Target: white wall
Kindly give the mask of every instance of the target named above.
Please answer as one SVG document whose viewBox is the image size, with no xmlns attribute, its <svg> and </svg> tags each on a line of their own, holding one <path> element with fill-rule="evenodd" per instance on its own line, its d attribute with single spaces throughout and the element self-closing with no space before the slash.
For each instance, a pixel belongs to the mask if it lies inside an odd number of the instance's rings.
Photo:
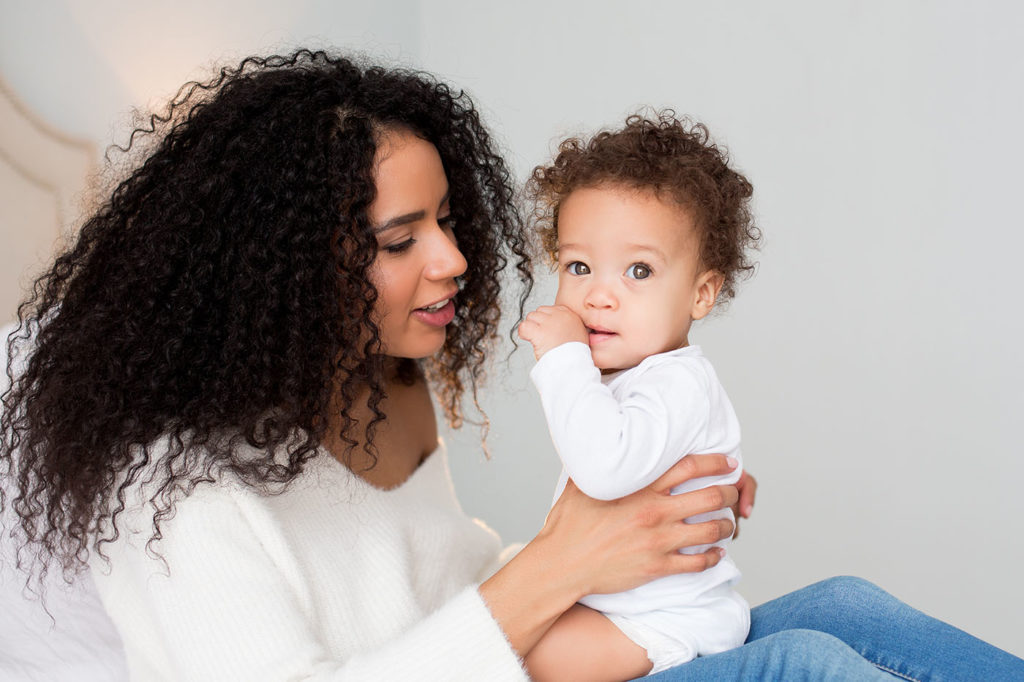
<svg viewBox="0 0 1024 682">
<path fill-rule="evenodd" d="M 0 71 L 23 100 L 55 126 L 69 133 L 97 140 L 101 150 L 112 142 L 124 142 L 132 108 L 159 106 L 188 79 L 208 77 L 211 65 L 236 62 L 254 52 L 284 52 L 297 45 L 313 47 L 341 46 L 400 62 L 411 62 L 418 50 L 418 6 L 410 0 L 376 0 L 372 2 L 304 0 L 276 3 L 265 0 L 177 0 L 173 3 L 129 3 L 118 0 L 52 0 L 36 3 L 0 0 Z"/>
<path fill-rule="evenodd" d="M 914 605 L 1024 656 L 1023 499 L 1024 454 L 1017 428 L 1024 405 L 1024 364 L 1021 359 L 1024 233 L 1019 205 L 1024 149 L 1024 51 L 1021 46 L 1024 10 L 1012 3 L 850 2 L 628 3 L 629 13 L 592 3 L 498 3 L 469 11 L 455 0 L 434 3 L 421 16 L 420 61 L 476 93 L 505 139 L 522 174 L 548 154 L 553 140 L 564 133 L 617 123 L 639 105 L 671 106 L 706 121 L 755 184 L 757 214 L 766 236 L 759 272 L 724 315 L 701 326 L 695 339 L 715 362 L 745 427 L 745 459 L 762 484 L 755 515 L 732 550 L 745 574 L 742 589 L 754 604 L 828 575 L 850 573 L 868 577 Z M 531 360 L 521 351 L 508 378 L 489 394 L 494 461 L 455 471 L 464 504 L 513 536 L 526 537 L 540 522 L 557 466 L 525 374 Z M 473 444 L 473 434 L 461 435 L 460 456 Z"/>
<path fill-rule="evenodd" d="M 79 0 L 36 5 L 0 0 L 0 74 L 54 125 L 105 144 L 127 109 L 167 94 L 211 59 L 302 42 L 352 46 L 438 72 L 475 94 L 521 175 L 548 155 L 552 141 L 563 134 L 616 123 L 639 105 L 671 106 L 706 121 L 755 184 L 757 213 L 767 238 L 759 272 L 724 314 L 701 326 L 695 339 L 715 362 L 744 424 L 746 462 L 762 483 L 758 504 L 733 552 L 745 572 L 743 591 L 754 604 L 830 574 L 862 574 L 914 605 L 1024 656 L 1024 585 L 1021 581 L 1024 453 L 1013 428 L 1024 407 L 1024 366 L 1014 345 L 1024 334 L 1018 299 L 1024 287 L 1017 261 L 1024 249 L 1017 199 L 1022 179 L 1024 50 L 1018 46 L 1024 11 L 1012 3 L 845 2 L 723 3 L 500 3 L 391 1 L 368 8 L 352 3 L 300 2 L 285 10 L 262 0 L 242 4 L 183 2 L 153 10 Z M 492 461 L 484 462 L 472 430 L 448 437 L 463 505 L 513 539 L 528 539 L 542 523 L 558 466 L 525 374 L 532 361 L 524 349 L 496 368 L 484 404 L 492 420 Z M 539 286 L 538 302 L 551 297 L 551 281 Z"/>
</svg>

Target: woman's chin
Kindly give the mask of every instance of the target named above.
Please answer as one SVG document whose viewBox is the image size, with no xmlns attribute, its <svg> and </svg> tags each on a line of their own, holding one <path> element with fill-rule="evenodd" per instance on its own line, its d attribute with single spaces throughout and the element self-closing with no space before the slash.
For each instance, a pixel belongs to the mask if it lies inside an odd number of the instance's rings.
<svg viewBox="0 0 1024 682">
<path fill-rule="evenodd" d="M 416 340 L 385 347 L 384 354 L 389 357 L 400 359 L 422 360 L 436 355 L 444 346 L 446 337 L 443 327 L 433 338 Z"/>
</svg>

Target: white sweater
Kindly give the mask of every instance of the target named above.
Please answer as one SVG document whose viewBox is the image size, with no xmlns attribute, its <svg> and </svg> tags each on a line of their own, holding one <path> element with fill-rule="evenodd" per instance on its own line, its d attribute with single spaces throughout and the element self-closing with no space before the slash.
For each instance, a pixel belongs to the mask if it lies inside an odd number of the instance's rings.
<svg viewBox="0 0 1024 682">
<path fill-rule="evenodd" d="M 151 531 L 149 515 L 136 509 L 124 518 L 133 531 L 106 548 L 111 566 L 94 557 L 91 565 L 103 602 L 123 637 L 132 680 L 270 680 L 527 680 L 520 663 L 479 594 L 476 585 L 499 567 L 502 560 L 498 536 L 483 524 L 464 515 L 455 497 L 444 448 L 440 446 L 401 487 L 385 491 L 372 487 L 323 451 L 281 495 L 265 496 L 234 482 L 201 486 L 178 504 L 175 516 L 162 525 L 163 538 L 155 547 L 167 565 L 144 550 Z"/>
</svg>

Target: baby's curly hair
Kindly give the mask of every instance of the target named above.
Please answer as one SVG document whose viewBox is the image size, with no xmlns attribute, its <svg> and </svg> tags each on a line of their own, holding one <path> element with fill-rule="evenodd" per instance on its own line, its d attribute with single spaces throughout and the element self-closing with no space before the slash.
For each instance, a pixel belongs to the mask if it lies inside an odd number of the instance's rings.
<svg viewBox="0 0 1024 682">
<path fill-rule="evenodd" d="M 677 118 L 673 110 L 664 110 L 649 118 L 637 113 L 628 117 L 623 128 L 613 131 L 603 130 L 589 139 L 574 137 L 561 142 L 552 164 L 534 168 L 526 191 L 533 204 L 532 223 L 550 260 L 557 260 L 559 207 L 574 190 L 605 185 L 652 191 L 692 213 L 700 236 L 700 261 L 702 268 L 719 272 L 725 279 L 717 301 L 726 302 L 734 295 L 738 278 L 751 275 L 756 265 L 749 260 L 749 251 L 759 247 L 761 232 L 754 223 L 749 203 L 754 188 L 744 176 L 730 167 L 727 151 L 711 141 L 707 128 L 703 124 Z"/>
<path fill-rule="evenodd" d="M 287 56 L 252 57 L 204 82 L 186 83 L 166 108 L 131 133 L 124 153 L 144 149 L 145 156 L 83 225 L 76 240 L 35 283 L 32 295 L 18 308 L 20 327 L 8 340 L 8 379 L 0 425 L 0 472 L 14 489 L 0 505 L 19 519 L 8 532 L 43 576 L 54 562 L 68 573 L 120 535 L 117 522 L 133 485 L 144 481 L 154 512 L 151 543 L 180 496 L 226 472 L 259 489 L 281 488 L 317 453 L 331 416 L 351 450 L 359 440 L 374 458 L 373 430 L 383 419 L 384 377 L 379 331 L 371 316 L 378 294 L 367 275 L 378 248 L 367 211 L 375 196 L 373 166 L 379 134 L 393 128 L 408 129 L 436 146 L 450 184 L 450 203 L 458 245 L 469 265 L 460 281 L 458 312 L 439 355 L 419 363 L 404 359 L 398 373 L 408 382 L 425 372 L 453 426 L 461 423 L 460 398 L 468 387 L 473 397 L 499 322 L 499 274 L 512 262 L 523 285 L 520 309 L 532 282 L 523 219 L 515 204 L 512 178 L 468 96 L 423 73 L 362 66 L 353 59 L 301 49 Z M 349 413 L 356 395 L 368 385 L 375 419 L 358 425 Z M 340 396 L 340 414 L 330 414 L 333 396 Z"/>
</svg>

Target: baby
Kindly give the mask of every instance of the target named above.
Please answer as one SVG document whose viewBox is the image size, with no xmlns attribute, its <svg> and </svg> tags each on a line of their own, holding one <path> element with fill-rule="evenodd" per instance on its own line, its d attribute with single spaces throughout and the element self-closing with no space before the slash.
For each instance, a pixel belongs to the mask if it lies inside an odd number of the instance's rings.
<svg viewBox="0 0 1024 682">
<path fill-rule="evenodd" d="M 728 166 L 727 153 L 710 142 L 706 127 L 681 121 L 669 110 L 652 119 L 632 115 L 621 130 L 563 142 L 552 165 L 535 169 L 530 185 L 544 249 L 558 265 L 558 290 L 555 303 L 530 313 L 518 328 L 520 336 L 531 343 L 538 362 L 530 375 L 539 391 L 552 438 L 563 464 L 556 499 L 570 478 L 587 496 L 616 499 L 648 486 L 688 453 L 724 453 L 740 461 L 740 431 L 736 415 L 710 363 L 688 339 L 692 321 L 709 315 L 716 303 L 732 297 L 737 278 L 753 271 L 746 252 L 761 239 L 749 212 L 750 182 Z M 623 593 L 589 595 L 559 619 L 525 660 L 536 680 L 595 679 L 620 680 L 656 672 L 743 644 L 749 629 L 749 606 L 732 588 L 741 573 L 726 556 L 716 566 L 701 573 L 672 575 Z M 675 488 L 673 494 L 739 480 L 741 466 L 728 476 L 699 479 Z M 689 518 L 690 522 L 733 517 L 728 510 Z M 706 551 L 711 545 L 687 549 L 688 554 Z"/>
</svg>

